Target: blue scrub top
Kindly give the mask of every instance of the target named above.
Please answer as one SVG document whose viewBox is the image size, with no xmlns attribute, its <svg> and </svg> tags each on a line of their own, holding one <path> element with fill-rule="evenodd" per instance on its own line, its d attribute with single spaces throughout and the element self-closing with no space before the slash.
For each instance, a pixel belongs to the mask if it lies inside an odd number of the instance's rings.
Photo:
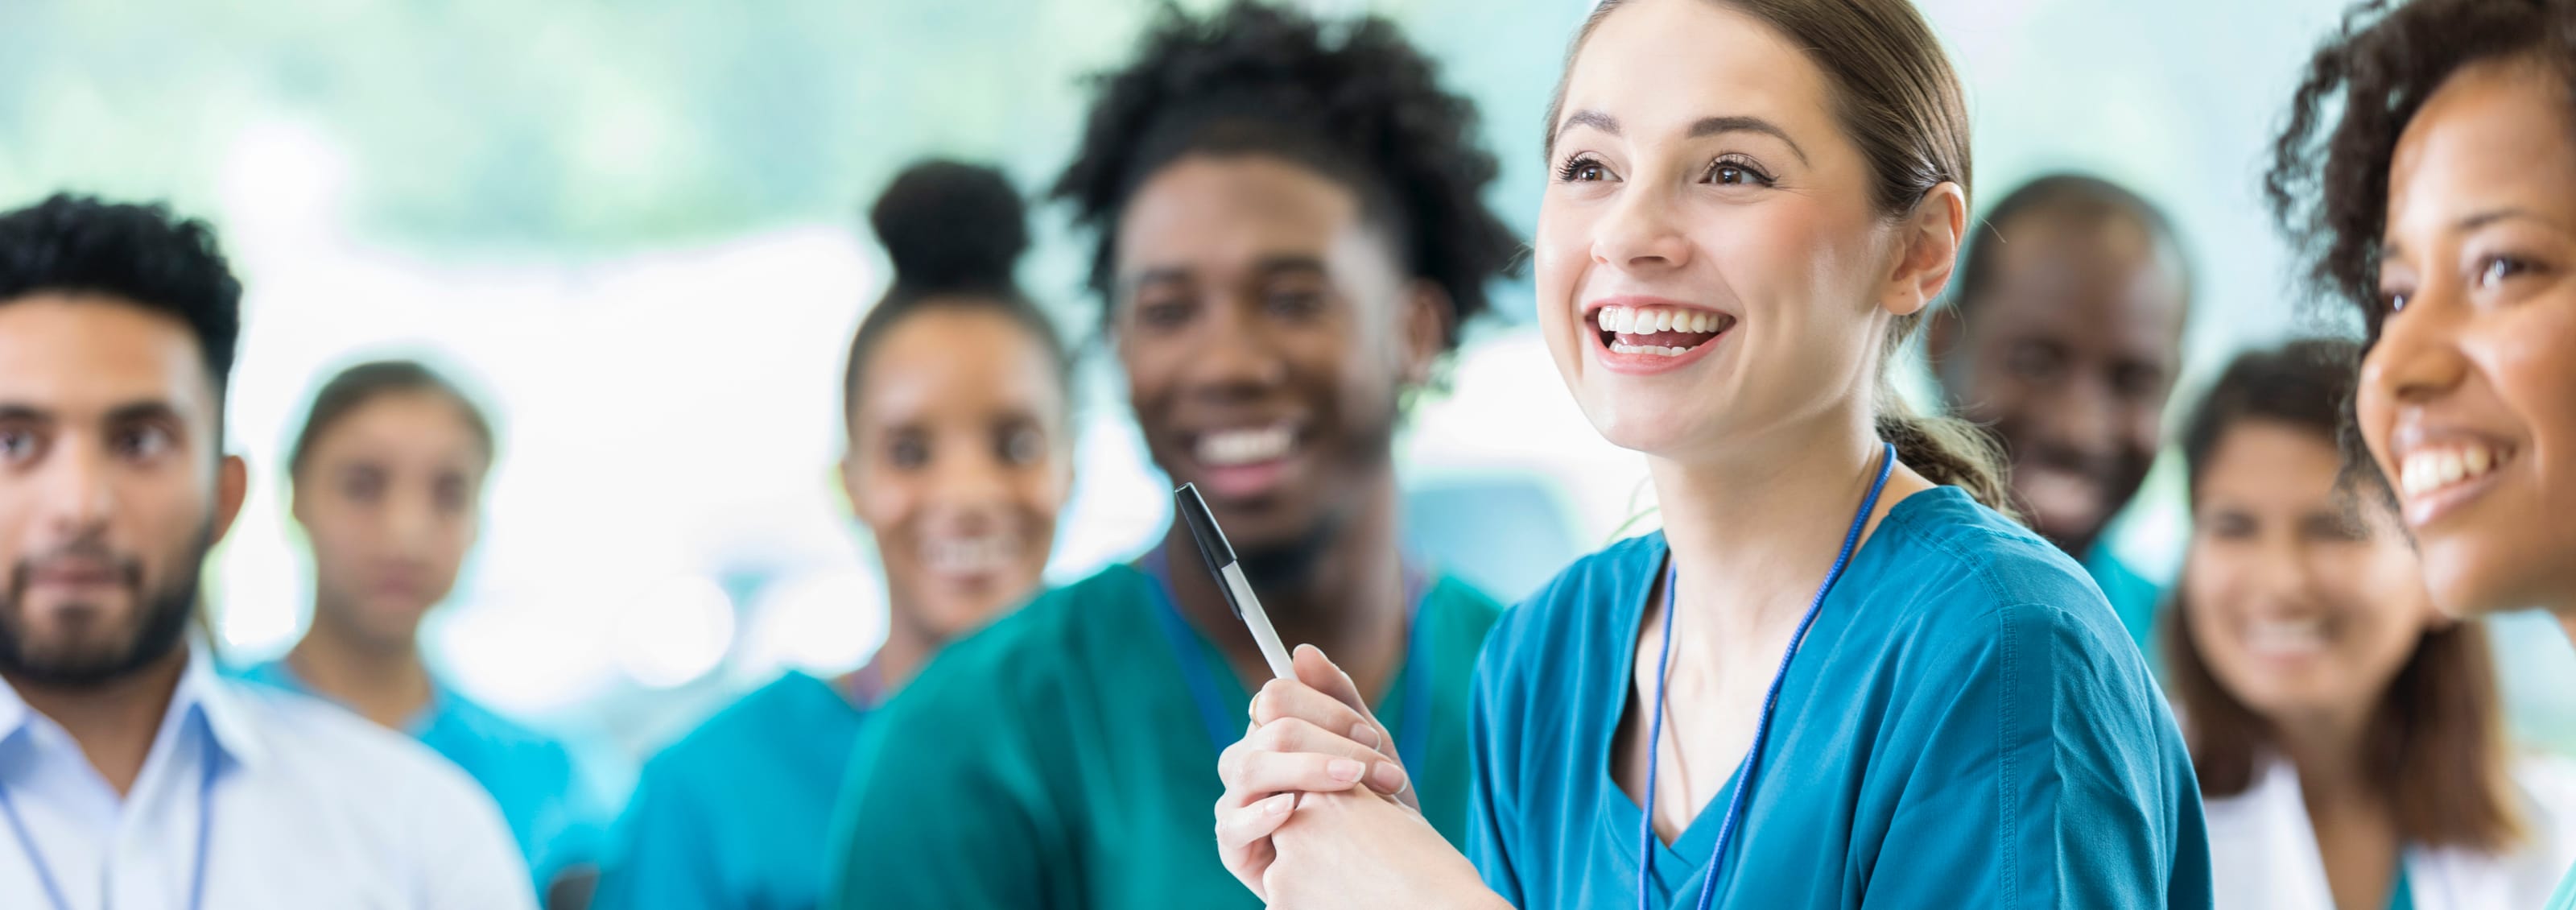
<svg viewBox="0 0 2576 910">
<path fill-rule="evenodd" d="M 2070 558 L 1949 486 L 1898 501 L 1828 595 L 1784 682 L 1744 821 L 1716 883 L 1719 908 L 2209 908 L 2212 904 L 2210 859 L 2196 783 L 2178 727 L 2119 622 Z M 1648 597 L 1668 550 L 1660 533 L 1623 542 L 1578 562 L 1503 619 L 1483 651 L 1474 687 L 1470 854 L 1491 887 L 1520 907 L 1636 907 L 1642 811 L 1609 774 Z M 1734 782 L 1728 783 L 1672 845 L 1651 848 L 1652 906 L 1692 908 Z"/>
<path fill-rule="evenodd" d="M 607 869 L 593 903 L 594 910 L 731 910 L 807 910 L 821 904 L 832 818 L 866 714 L 829 681 L 794 671 L 740 699 L 646 763 L 626 815 L 621 819 Z"/>
<path fill-rule="evenodd" d="M 403 727 L 404 731 L 464 770 L 493 796 L 526 860 L 540 898 L 557 877 L 576 868 L 598 864 L 605 846 L 608 822 L 617 811 L 600 795 L 601 786 L 586 776 L 564 742 L 503 717 L 435 684 L 431 703 Z M 318 697 L 281 659 L 242 669 L 239 678 Z"/>
<path fill-rule="evenodd" d="M 2084 556 L 2082 566 L 2101 590 L 2123 627 L 2140 650 L 2150 656 L 2152 668 L 2158 651 L 2153 636 L 2159 605 L 2164 595 L 2161 587 L 2134 570 L 2115 554 L 2107 541 L 2098 541 Z"/>
</svg>

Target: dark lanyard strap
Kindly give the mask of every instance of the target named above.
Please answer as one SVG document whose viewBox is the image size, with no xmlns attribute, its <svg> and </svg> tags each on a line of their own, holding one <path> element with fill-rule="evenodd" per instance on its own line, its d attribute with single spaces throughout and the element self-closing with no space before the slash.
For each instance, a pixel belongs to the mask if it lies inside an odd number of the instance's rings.
<svg viewBox="0 0 2576 910">
<path fill-rule="evenodd" d="M 218 757 L 210 725 L 205 731 L 199 792 L 200 804 L 188 905 L 193 910 L 202 910 L 211 836 L 212 799 L 217 773 Z M 0 815 L 5 817 L 40 884 L 55 910 L 70 910 L 71 906 L 50 867 L 37 847 L 31 831 L 17 809 L 5 783 L 0 783 Z"/>
<path fill-rule="evenodd" d="M 1137 565 L 1154 583 L 1154 593 L 1160 602 L 1154 611 L 1216 750 L 1220 752 L 1241 738 L 1244 721 L 1241 710 L 1226 707 L 1215 673 L 1188 621 L 1180 614 L 1171 580 L 1167 549 L 1159 545 L 1139 560 Z M 1427 598 L 1429 586 L 1422 573 L 1407 565 L 1404 571 L 1408 642 L 1402 674 L 1405 678 L 1402 715 L 1396 733 L 1400 758 L 1411 775 L 1427 749 L 1432 673 L 1427 636 L 1420 628 L 1422 602 Z"/>
<path fill-rule="evenodd" d="M 1785 652 L 1766 693 L 1753 738 L 1744 758 L 1705 870 L 1697 908 L 1707 910 L 1712 905 L 1716 877 L 1730 841 L 1743 822 L 1749 790 L 1754 786 L 1764 743 L 1787 672 L 1824 601 L 1845 570 L 1897 460 L 1894 445 L 1883 443 L 1883 458 L 1873 484 L 1853 518 L 1836 559 L 1820 583 Z M 1672 630 L 1677 623 L 1677 566 L 1668 565 L 1664 576 L 1666 604 L 1648 752 L 1649 758 L 1644 796 L 1639 865 L 1639 908 L 1651 909 L 1651 873 L 1657 840 L 1653 830 L 1654 802 L 1659 739 L 1664 717 L 1666 673 L 1671 652 Z"/>
</svg>

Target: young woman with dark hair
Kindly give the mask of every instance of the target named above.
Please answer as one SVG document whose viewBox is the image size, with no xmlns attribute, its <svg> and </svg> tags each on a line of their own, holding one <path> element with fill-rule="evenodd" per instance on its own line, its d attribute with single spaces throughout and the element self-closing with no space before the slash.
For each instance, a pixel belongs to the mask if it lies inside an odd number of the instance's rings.
<svg viewBox="0 0 2576 910">
<path fill-rule="evenodd" d="M 2498 689 L 2483 626 L 2444 618 L 2430 604 L 2421 564 L 2375 471 L 2344 472 L 2338 446 L 2359 348 L 2347 342 L 2314 340 L 2241 355 L 2220 377 L 2182 432 L 2194 521 L 2188 557 L 2164 633 L 2168 675 L 2206 801 L 2220 909 L 2327 910 L 2334 907 L 2480 908 L 2538 906 L 2572 857 L 2558 822 L 2576 795 L 2576 783 L 2560 761 L 2509 761 Z"/>
</svg>

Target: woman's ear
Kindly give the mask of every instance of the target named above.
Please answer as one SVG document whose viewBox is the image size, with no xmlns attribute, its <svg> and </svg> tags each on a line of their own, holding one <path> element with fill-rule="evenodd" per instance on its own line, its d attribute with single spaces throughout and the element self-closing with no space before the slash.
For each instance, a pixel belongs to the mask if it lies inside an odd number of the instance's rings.
<svg viewBox="0 0 2576 910">
<path fill-rule="evenodd" d="M 1895 316 L 1908 316 L 1922 311 L 1941 296 L 1952 278 L 1964 237 L 1967 215 L 1967 202 L 1963 188 L 1953 182 L 1944 182 L 1927 191 L 1898 226 L 1898 255 L 1881 296 L 1880 306 Z"/>
<path fill-rule="evenodd" d="M 835 465 L 834 475 L 853 518 L 865 523 L 866 517 L 862 510 L 858 492 L 860 488 L 862 467 L 856 441 L 850 441 L 849 447 Z"/>
</svg>

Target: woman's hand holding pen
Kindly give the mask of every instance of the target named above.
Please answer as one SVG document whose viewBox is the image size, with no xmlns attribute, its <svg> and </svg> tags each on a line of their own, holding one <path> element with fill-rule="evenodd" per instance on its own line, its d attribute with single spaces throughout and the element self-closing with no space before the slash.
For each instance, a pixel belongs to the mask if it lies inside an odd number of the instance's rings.
<svg viewBox="0 0 2576 910">
<path fill-rule="evenodd" d="M 1273 907 L 1504 906 L 1484 888 L 1474 868 L 1421 817 L 1418 802 L 1387 729 L 1370 713 L 1349 677 L 1312 646 L 1299 646 L 1293 660 L 1297 679 L 1275 679 L 1253 699 L 1251 730 L 1221 755 L 1219 772 L 1228 787 L 1214 809 L 1222 861 L 1237 878 Z"/>
</svg>

